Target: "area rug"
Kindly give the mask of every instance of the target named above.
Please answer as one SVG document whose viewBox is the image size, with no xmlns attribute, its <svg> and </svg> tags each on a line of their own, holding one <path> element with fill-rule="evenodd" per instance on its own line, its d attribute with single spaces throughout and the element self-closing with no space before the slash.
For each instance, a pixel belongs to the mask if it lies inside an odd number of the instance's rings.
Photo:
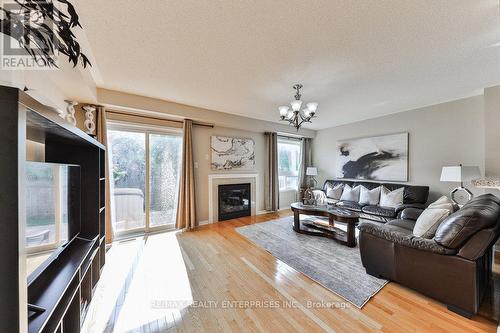
<svg viewBox="0 0 500 333">
<path fill-rule="evenodd" d="M 288 265 L 301 272 L 357 307 L 362 308 L 368 300 L 384 287 L 389 281 L 367 275 L 361 262 L 359 247 L 349 248 L 327 238 L 307 235 L 297 233 L 292 229 L 293 221 L 292 216 L 280 219 L 237 228 L 236 231 L 252 242 L 268 251 L 275 257 Z"/>
</svg>

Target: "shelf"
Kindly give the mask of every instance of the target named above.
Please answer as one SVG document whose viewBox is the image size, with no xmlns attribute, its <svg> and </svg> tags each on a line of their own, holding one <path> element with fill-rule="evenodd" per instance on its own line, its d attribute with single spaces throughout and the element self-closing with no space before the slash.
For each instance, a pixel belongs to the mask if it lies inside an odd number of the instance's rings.
<svg viewBox="0 0 500 333">
<path fill-rule="evenodd" d="M 60 255 L 36 280 L 29 288 L 29 303 L 39 306 L 47 310 L 43 313 L 29 317 L 29 332 L 34 333 L 38 332 L 46 325 L 58 304 L 62 301 L 61 299 L 64 295 L 71 282 L 79 272 L 80 267 L 89 255 L 97 240 L 86 240 L 79 238 L 75 238 Z"/>
</svg>

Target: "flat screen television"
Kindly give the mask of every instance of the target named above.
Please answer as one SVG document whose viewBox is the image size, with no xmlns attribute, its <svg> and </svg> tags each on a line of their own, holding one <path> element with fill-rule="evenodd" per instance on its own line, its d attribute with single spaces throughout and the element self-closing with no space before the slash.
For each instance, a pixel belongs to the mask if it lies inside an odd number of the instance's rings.
<svg viewBox="0 0 500 333">
<path fill-rule="evenodd" d="M 65 246 L 78 236 L 81 227 L 80 190 L 80 166 L 72 165 L 37 162 L 27 162 L 25 174 L 26 187 L 25 200 L 25 238 L 27 254 L 27 261 L 28 285 L 63 251 Z"/>
</svg>

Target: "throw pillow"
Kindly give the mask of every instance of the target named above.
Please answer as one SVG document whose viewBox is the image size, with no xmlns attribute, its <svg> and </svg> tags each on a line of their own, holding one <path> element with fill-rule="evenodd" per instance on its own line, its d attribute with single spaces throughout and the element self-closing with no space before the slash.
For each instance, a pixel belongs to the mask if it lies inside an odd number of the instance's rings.
<svg viewBox="0 0 500 333">
<path fill-rule="evenodd" d="M 360 186 L 357 186 L 353 188 L 351 186 L 347 185 L 345 185 L 343 189 L 342 195 L 340 199 L 342 201 L 352 201 L 357 202 L 359 201 L 360 193 Z"/>
<path fill-rule="evenodd" d="M 325 193 L 321 190 L 313 190 L 313 195 L 317 205 L 326 205 L 327 203 L 327 198 Z"/>
<path fill-rule="evenodd" d="M 457 209 L 458 208 L 454 202 L 446 196 L 443 196 L 428 206 L 428 208 L 447 209 L 450 211 L 450 214 L 454 213 Z"/>
<path fill-rule="evenodd" d="M 401 205 L 403 204 L 404 192 L 404 187 L 391 191 L 384 186 L 381 191 L 380 201 L 379 205 L 382 207 L 396 208 Z"/>
<path fill-rule="evenodd" d="M 327 194 L 326 192 L 327 197 L 333 199 L 338 200 L 341 198 L 343 191 L 344 184 L 339 184 L 335 186 L 331 186 L 330 184 L 327 184 Z"/>
<path fill-rule="evenodd" d="M 380 186 L 371 190 L 369 190 L 363 186 L 361 186 L 359 204 L 362 205 L 378 205 L 380 198 L 381 187 Z"/>
<path fill-rule="evenodd" d="M 450 211 L 448 209 L 428 208 L 419 216 L 414 227 L 413 232 L 415 236 L 429 239 L 433 237 L 436 231 L 443 220 L 450 215 Z"/>
</svg>

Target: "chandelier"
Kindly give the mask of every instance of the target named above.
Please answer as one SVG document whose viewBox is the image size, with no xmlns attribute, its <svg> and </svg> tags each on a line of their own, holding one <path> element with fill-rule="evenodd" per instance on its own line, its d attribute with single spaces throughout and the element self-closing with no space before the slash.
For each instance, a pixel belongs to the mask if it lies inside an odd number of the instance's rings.
<svg viewBox="0 0 500 333">
<path fill-rule="evenodd" d="M 310 119 L 311 120 L 315 115 L 318 105 L 319 104 L 315 102 L 311 102 L 307 103 L 305 108 L 302 108 L 302 104 L 300 90 L 304 86 L 301 84 L 297 84 L 292 87 L 296 92 L 295 99 L 290 103 L 291 107 L 287 106 L 281 106 L 278 108 L 280 113 L 280 117 L 282 121 L 288 121 L 290 125 L 294 126 L 298 131 L 303 123 L 311 123 Z"/>
</svg>

